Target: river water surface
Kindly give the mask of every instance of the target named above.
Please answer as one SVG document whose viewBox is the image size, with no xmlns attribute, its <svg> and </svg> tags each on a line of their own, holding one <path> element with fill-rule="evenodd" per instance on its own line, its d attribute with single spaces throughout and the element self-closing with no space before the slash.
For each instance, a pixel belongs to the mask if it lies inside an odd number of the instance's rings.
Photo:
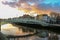
<svg viewBox="0 0 60 40">
<path fill-rule="evenodd" d="M 25 35 L 34 34 L 36 31 L 35 29 L 32 29 L 32 28 L 27 28 L 23 26 L 20 26 L 20 25 L 10 24 L 10 23 L 7 23 L 7 24 L 1 25 L 1 32 L 6 35 L 22 36 L 22 35 L 25 36 Z M 48 30 L 43 30 L 43 33 L 42 30 L 38 30 L 38 34 L 32 36 L 28 36 L 28 37 L 15 38 L 15 40 L 53 40 L 54 39 L 55 40 L 56 39 L 56 40 L 60 40 L 60 35 L 55 33 L 56 33 L 50 32 Z M 14 38 L 10 38 L 9 40 L 14 40 Z M 48 35 L 47 37 L 46 35 Z M 46 31 L 44 32 L 44 31 Z M 46 33 L 46 32 L 48 32 Z M 49 33 L 47 34 L 47 33 Z M 43 37 L 42 36 L 43 36 Z"/>
</svg>

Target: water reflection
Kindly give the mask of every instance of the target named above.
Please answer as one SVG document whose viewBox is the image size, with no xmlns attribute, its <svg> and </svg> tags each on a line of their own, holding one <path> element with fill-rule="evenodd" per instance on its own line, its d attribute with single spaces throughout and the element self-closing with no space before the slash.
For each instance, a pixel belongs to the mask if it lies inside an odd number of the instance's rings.
<svg viewBox="0 0 60 40">
<path fill-rule="evenodd" d="M 1 32 L 6 35 L 24 35 L 29 34 L 33 34 L 34 31 L 29 29 L 28 27 L 28 29 L 24 27 L 23 29 L 23 26 L 12 24 L 8 23 L 8 24 L 1 25 Z"/>
<path fill-rule="evenodd" d="M 60 35 L 57 34 L 53 32 L 46 30 L 39 30 L 26 27 L 20 25 L 12 24 L 8 23 L 8 24 L 1 25 L 1 32 L 6 35 L 13 35 L 17 36 L 21 35 L 19 36 L 23 35 L 27 35 L 36 33 L 36 34 L 32 36 L 19 38 L 15 38 L 15 39 L 16 40 L 60 40 Z M 10 38 L 10 40 L 14 40 L 14 39 Z"/>
</svg>

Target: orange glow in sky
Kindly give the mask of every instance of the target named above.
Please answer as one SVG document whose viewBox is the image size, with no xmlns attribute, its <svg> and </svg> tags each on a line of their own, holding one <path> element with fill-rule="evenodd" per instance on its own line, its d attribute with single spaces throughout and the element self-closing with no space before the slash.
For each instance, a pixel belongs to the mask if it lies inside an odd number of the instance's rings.
<svg viewBox="0 0 60 40">
<path fill-rule="evenodd" d="M 0 0 L 0 17 L 1 19 L 5 19 L 17 17 L 22 16 L 25 14 L 40 14 L 38 15 L 43 14 L 48 14 L 48 16 L 51 11 L 49 9 L 48 11 L 39 9 L 40 8 L 37 8 L 35 4 L 32 4 L 31 6 L 26 3 L 21 3 L 21 6 L 19 7 L 14 8 L 9 6 L 10 5 L 6 5 L 2 4 L 2 1 L 4 0 Z M 33 12 L 32 13 L 32 11 L 33 11 Z"/>
</svg>

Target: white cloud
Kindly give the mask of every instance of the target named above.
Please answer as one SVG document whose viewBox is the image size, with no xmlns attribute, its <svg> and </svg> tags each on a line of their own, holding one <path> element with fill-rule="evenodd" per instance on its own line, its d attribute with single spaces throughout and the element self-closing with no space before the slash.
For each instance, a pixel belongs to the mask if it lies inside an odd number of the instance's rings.
<svg viewBox="0 0 60 40">
<path fill-rule="evenodd" d="M 0 2 L 0 18 L 4 19 L 5 17 L 5 19 L 10 18 L 22 16 L 24 13 L 23 11 L 19 11 L 18 9 L 10 7 L 11 6 L 5 5 Z"/>
</svg>

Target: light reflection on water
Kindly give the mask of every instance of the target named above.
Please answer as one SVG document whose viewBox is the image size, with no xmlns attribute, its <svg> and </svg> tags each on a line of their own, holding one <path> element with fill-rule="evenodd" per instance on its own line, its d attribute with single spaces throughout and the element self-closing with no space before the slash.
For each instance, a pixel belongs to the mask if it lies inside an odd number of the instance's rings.
<svg viewBox="0 0 60 40">
<path fill-rule="evenodd" d="M 30 32 L 27 30 L 29 29 L 25 30 L 27 29 L 25 28 L 23 31 L 22 27 L 23 26 L 13 25 L 8 23 L 8 24 L 1 25 L 1 32 L 6 35 L 22 35 L 29 34 L 29 33 L 33 34 L 34 33 Z M 27 31 L 27 34 L 26 32 L 23 32 L 24 31 L 26 30 L 26 31 Z"/>
<path fill-rule="evenodd" d="M 7 24 L 1 25 L 1 32 L 6 35 L 24 35 L 29 34 L 33 34 L 34 31 L 33 31 L 29 30 L 31 31 L 27 30 L 30 28 L 21 28 L 24 26 L 20 26 L 13 24 L 13 25 L 9 23 Z M 51 37 L 54 38 L 52 37 L 56 34 L 55 33 L 51 33 L 49 34 L 48 32 L 49 36 L 47 37 L 45 37 L 43 38 L 36 35 L 28 37 L 18 38 L 19 40 L 48 40 L 50 36 Z M 57 35 L 59 39 L 60 40 L 60 35 Z M 14 40 L 15 39 L 12 39 L 9 40 Z M 39 36 L 41 33 L 40 31 Z M 18 39 L 16 38 L 15 40 L 16 40 Z M 50 37 L 50 39 L 51 39 L 51 38 Z"/>
</svg>

